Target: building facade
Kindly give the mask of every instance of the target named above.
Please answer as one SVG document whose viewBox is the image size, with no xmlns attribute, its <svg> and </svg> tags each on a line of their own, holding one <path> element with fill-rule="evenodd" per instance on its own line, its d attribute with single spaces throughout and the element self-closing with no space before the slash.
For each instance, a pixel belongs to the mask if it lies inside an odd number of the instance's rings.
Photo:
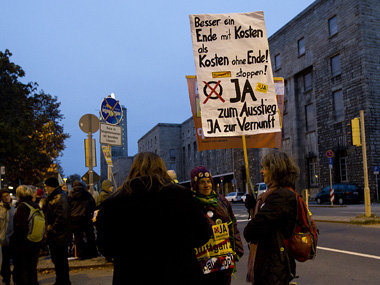
<svg viewBox="0 0 380 285">
<path fill-rule="evenodd" d="M 299 185 L 304 188 L 318 188 L 329 185 L 329 162 L 325 152 L 331 149 L 334 153 L 332 175 L 333 183 L 345 182 L 364 186 L 362 147 L 352 146 L 350 120 L 359 116 L 360 110 L 364 110 L 369 181 L 372 197 L 376 190 L 376 185 L 373 167 L 380 164 L 380 128 L 378 123 L 380 119 L 380 100 L 379 96 L 380 78 L 379 70 L 380 66 L 380 17 L 380 2 L 373 0 L 317 0 L 269 38 L 269 43 L 274 75 L 285 78 L 285 103 L 282 148 L 294 157 L 301 169 L 301 177 Z"/>
</svg>

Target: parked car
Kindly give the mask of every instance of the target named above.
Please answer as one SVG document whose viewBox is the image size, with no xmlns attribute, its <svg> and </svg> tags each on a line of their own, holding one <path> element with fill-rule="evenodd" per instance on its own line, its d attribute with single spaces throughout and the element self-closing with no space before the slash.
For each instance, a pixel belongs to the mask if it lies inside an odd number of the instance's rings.
<svg viewBox="0 0 380 285">
<path fill-rule="evenodd" d="M 261 183 L 257 183 L 255 186 L 255 192 L 257 196 L 258 196 L 263 193 L 267 190 L 267 186 L 266 183 L 262 182 Z"/>
<path fill-rule="evenodd" d="M 357 185 L 340 183 L 341 184 L 333 184 L 334 194 L 334 204 L 338 204 L 340 205 L 348 203 L 359 203 L 363 198 L 363 190 L 356 186 Z M 316 195 L 315 200 L 319 204 L 326 202 L 330 203 L 330 186 L 325 186 L 327 187 L 322 188 L 320 192 Z"/>
<path fill-rule="evenodd" d="M 245 203 L 246 197 L 247 194 L 245 194 L 241 197 L 241 201 L 244 203 Z"/>
<path fill-rule="evenodd" d="M 241 201 L 241 197 L 245 194 L 244 193 L 238 192 L 232 192 L 228 194 L 225 198 L 230 202 L 239 202 Z"/>
</svg>

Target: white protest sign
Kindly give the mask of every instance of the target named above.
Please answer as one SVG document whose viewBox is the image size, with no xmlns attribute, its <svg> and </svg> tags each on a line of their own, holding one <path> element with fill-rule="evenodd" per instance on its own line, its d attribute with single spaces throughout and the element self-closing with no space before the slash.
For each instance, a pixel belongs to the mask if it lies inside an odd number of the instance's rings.
<svg viewBox="0 0 380 285">
<path fill-rule="evenodd" d="M 199 93 L 203 132 L 205 137 L 253 135 L 255 134 L 281 132 L 276 97 L 263 12 L 253 12 L 251 13 L 190 15 L 191 31 Z"/>
</svg>

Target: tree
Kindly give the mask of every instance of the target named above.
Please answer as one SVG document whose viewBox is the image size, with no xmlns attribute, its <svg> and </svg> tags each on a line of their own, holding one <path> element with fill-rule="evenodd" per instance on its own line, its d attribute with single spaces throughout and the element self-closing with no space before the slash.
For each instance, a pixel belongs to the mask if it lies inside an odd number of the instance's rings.
<svg viewBox="0 0 380 285">
<path fill-rule="evenodd" d="M 10 183 L 16 185 L 20 183 L 27 184 L 38 184 L 48 176 L 56 174 L 60 168 L 58 159 L 65 147 L 64 142 L 70 135 L 64 133 L 63 128 L 60 124 L 63 117 L 59 109 L 60 104 L 57 99 L 57 97 L 53 97 L 42 90 L 38 90 L 38 83 L 32 83 L 24 84 L 18 80 L 26 75 L 21 67 L 10 61 L 11 53 L 6 49 L 4 53 L 0 51 L 0 160 L 0 164 L 6 166 L 6 180 Z"/>
</svg>

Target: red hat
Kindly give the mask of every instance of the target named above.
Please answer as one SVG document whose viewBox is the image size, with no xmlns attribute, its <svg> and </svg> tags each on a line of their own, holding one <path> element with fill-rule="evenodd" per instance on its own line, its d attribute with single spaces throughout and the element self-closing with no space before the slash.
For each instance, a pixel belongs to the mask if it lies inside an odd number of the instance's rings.
<svg viewBox="0 0 380 285">
<path fill-rule="evenodd" d="M 39 188 L 38 188 L 36 192 L 37 197 L 42 197 L 45 193 L 43 189 Z"/>
<path fill-rule="evenodd" d="M 200 179 L 205 178 L 210 178 L 214 189 L 214 184 L 211 173 L 203 166 L 197 166 L 191 170 L 191 185 L 194 191 L 198 191 L 198 183 Z"/>
</svg>

